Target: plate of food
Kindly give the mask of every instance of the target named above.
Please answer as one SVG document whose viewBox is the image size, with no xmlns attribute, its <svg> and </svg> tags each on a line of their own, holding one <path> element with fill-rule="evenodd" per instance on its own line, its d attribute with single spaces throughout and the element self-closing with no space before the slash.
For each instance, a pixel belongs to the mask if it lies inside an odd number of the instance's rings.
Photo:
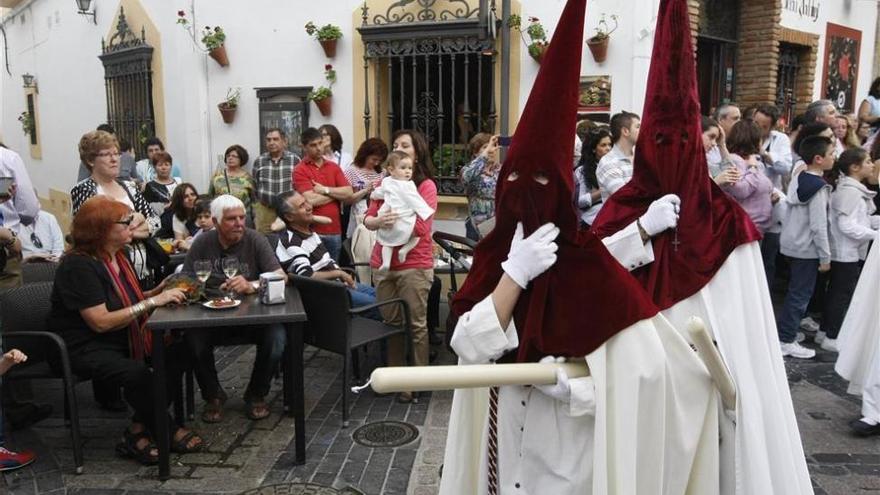
<svg viewBox="0 0 880 495">
<path fill-rule="evenodd" d="M 236 307 L 241 304 L 241 300 L 233 299 L 227 296 L 222 297 L 214 298 L 202 303 L 203 306 L 210 309 L 228 309 Z"/>
<path fill-rule="evenodd" d="M 195 278 L 191 276 L 182 273 L 178 273 L 170 276 L 165 280 L 165 289 L 178 288 L 184 291 L 187 296 L 187 302 L 196 302 L 204 297 L 203 285 Z"/>
</svg>

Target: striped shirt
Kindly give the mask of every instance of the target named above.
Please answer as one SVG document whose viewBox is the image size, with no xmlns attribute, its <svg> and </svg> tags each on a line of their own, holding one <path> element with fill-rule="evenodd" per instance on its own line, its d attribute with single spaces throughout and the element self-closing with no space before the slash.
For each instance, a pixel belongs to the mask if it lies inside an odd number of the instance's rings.
<svg viewBox="0 0 880 495">
<path fill-rule="evenodd" d="M 254 161 L 252 175 L 255 185 L 255 191 L 257 198 L 264 206 L 273 207 L 275 198 L 280 194 L 292 190 L 292 173 L 295 165 L 302 159 L 295 154 L 288 151 L 284 151 L 280 160 L 274 162 L 268 153 L 264 153 Z"/>
<path fill-rule="evenodd" d="M 602 199 L 604 203 L 607 199 L 632 178 L 633 172 L 633 156 L 626 156 L 620 148 L 615 144 L 609 153 L 602 157 L 597 167 L 596 173 Z"/>
<path fill-rule="evenodd" d="M 314 232 L 307 234 L 297 231 L 288 229 L 280 234 L 278 243 L 275 249 L 275 253 L 282 267 L 286 272 L 305 277 L 310 277 L 316 272 L 329 269 L 337 269 L 338 267 L 318 235 Z"/>
</svg>

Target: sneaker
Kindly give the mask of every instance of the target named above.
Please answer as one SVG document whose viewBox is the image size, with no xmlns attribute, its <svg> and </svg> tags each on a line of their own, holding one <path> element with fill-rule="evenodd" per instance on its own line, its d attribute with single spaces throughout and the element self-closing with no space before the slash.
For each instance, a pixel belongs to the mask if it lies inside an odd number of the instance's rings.
<svg viewBox="0 0 880 495">
<path fill-rule="evenodd" d="M 0 472 L 11 471 L 29 465 L 36 459 L 36 455 L 32 452 L 28 451 L 24 451 L 20 453 L 12 452 L 0 446 Z"/>
<path fill-rule="evenodd" d="M 817 332 L 815 337 L 814 338 L 814 342 L 817 344 L 821 344 L 826 338 L 826 332 L 820 330 L 820 331 Z"/>
<path fill-rule="evenodd" d="M 800 328 L 806 331 L 813 333 L 818 332 L 820 328 L 819 324 L 811 317 L 807 316 L 801 320 L 800 324 Z"/>
<path fill-rule="evenodd" d="M 820 347 L 824 350 L 836 353 L 840 351 L 837 343 L 837 339 L 825 338 L 821 343 Z"/>
<path fill-rule="evenodd" d="M 861 436 L 871 436 L 880 434 L 880 425 L 876 424 L 872 425 L 861 419 L 850 421 L 849 425 L 853 430 L 856 435 Z"/>
<path fill-rule="evenodd" d="M 797 332 L 795 342 L 803 342 L 806 338 L 806 336 L 804 332 Z"/>
<path fill-rule="evenodd" d="M 802 346 L 796 342 L 786 343 L 780 343 L 781 351 L 783 356 L 789 356 L 802 359 L 809 359 L 815 357 L 815 351 Z"/>
</svg>

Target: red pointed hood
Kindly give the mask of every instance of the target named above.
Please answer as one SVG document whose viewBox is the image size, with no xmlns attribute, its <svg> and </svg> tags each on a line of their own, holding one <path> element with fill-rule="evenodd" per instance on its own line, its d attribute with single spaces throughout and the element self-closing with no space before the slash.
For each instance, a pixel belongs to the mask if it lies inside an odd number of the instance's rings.
<svg viewBox="0 0 880 495">
<path fill-rule="evenodd" d="M 643 118 L 634 158 L 634 173 L 631 181 L 607 200 L 593 225 L 593 231 L 602 237 L 615 233 L 633 222 L 646 211 L 651 202 L 669 193 L 677 194 L 682 200 L 680 218 L 677 231 L 678 246 L 673 245 L 676 233 L 669 230 L 653 239 L 655 262 L 634 273 L 659 307 L 665 309 L 694 294 L 707 284 L 735 248 L 739 245 L 760 239 L 760 234 L 744 211 L 710 179 L 701 138 L 700 111 L 690 27 L 686 0 L 661 0 L 658 17 Z"/>
<path fill-rule="evenodd" d="M 514 313 L 514 319 L 520 338 L 518 361 L 534 361 L 546 355 L 585 356 L 617 332 L 638 321 L 654 315 L 658 311 L 635 279 L 614 260 L 597 237 L 590 235 L 578 245 L 578 218 L 572 201 L 573 189 L 572 156 L 577 107 L 586 0 L 568 0 L 550 45 L 543 58 L 541 67 L 500 172 L 496 192 L 496 227 L 477 247 L 473 264 L 466 281 L 453 303 L 453 311 L 460 315 L 492 293 L 503 273 L 500 265 L 506 258 L 517 222 L 523 222 L 526 237 L 546 222 L 553 222 L 560 228 L 558 260 L 554 266 L 532 282 L 520 298 Z M 546 178 L 546 185 L 535 181 L 537 175 Z"/>
</svg>

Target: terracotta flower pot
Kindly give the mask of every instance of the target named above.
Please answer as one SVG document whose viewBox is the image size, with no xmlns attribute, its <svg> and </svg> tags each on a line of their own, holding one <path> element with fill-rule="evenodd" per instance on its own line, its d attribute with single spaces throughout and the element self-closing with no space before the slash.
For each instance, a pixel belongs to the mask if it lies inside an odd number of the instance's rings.
<svg viewBox="0 0 880 495">
<path fill-rule="evenodd" d="M 209 51 L 209 56 L 215 60 L 220 66 L 225 67 L 229 65 L 229 61 L 225 47 L 225 45 L 222 45 Z"/>
<path fill-rule="evenodd" d="M 332 96 L 330 96 L 320 100 L 314 100 L 314 102 L 318 108 L 322 116 L 327 117 L 331 115 L 332 105 Z"/>
<path fill-rule="evenodd" d="M 234 122 L 235 116 L 237 111 L 237 107 L 229 107 L 225 102 L 218 104 L 218 108 L 221 114 L 223 120 L 225 124 L 230 124 Z"/>
<path fill-rule="evenodd" d="M 327 58 L 334 58 L 336 54 L 337 40 L 333 39 L 334 40 L 318 40 L 324 51 Z"/>
<path fill-rule="evenodd" d="M 597 63 L 601 63 L 606 60 L 608 44 L 610 39 L 608 36 L 598 38 L 594 36 L 588 39 L 587 42 L 589 48 L 594 59 Z"/>
</svg>

